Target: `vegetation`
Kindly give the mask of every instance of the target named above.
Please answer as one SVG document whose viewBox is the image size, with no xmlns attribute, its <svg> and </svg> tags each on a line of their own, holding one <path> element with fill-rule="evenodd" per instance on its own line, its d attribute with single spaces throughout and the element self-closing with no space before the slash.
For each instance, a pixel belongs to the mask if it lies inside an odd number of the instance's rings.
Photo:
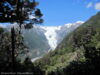
<svg viewBox="0 0 100 75">
<path fill-rule="evenodd" d="M 20 61 L 21 59 L 20 58 L 22 54 L 27 55 L 26 53 L 28 52 L 27 48 L 24 44 L 23 41 L 23 37 L 21 35 L 21 30 L 23 26 L 25 29 L 29 29 L 33 27 L 33 24 L 40 23 L 44 22 L 43 21 L 41 17 L 42 17 L 42 13 L 41 13 L 40 9 L 39 9 L 35 7 L 39 4 L 34 0 L 0 0 L 0 20 L 1 24 L 3 22 L 15 23 L 14 22 L 18 23 L 19 27 L 15 29 L 16 28 L 12 27 L 10 32 L 6 32 L 3 28 L 0 28 L 0 72 L 12 72 L 16 74 L 16 73 L 21 72 L 32 72 L 32 74 L 37 75 L 43 75 L 44 71 L 43 73 L 39 68 L 40 67 L 36 67 L 36 69 L 33 64 L 31 62 L 30 58 L 27 56 L 26 60 L 22 63 Z M 34 17 L 35 18 L 30 18 L 30 15 Z M 38 71 L 40 72 L 37 72 Z"/>
<path fill-rule="evenodd" d="M 27 55 L 28 50 L 27 49 L 23 42 L 23 38 L 21 35 L 21 29 L 23 26 L 27 29 L 29 29 L 33 26 L 31 25 L 37 23 L 41 23 L 44 21 L 41 19 L 42 15 L 40 9 L 37 9 L 35 8 L 38 3 L 33 0 L 34 1 L 26 0 L 1 0 L 0 5 L 0 22 L 8 22 L 13 23 L 11 22 L 16 22 L 19 24 L 19 28 L 18 30 L 13 27 L 11 28 L 11 32 L 7 32 L 2 28 L 0 28 L 0 72 L 12 72 L 16 74 L 19 72 L 23 73 L 28 72 L 29 74 L 38 75 L 100 75 L 100 12 L 74 31 L 75 32 L 70 33 L 62 42 L 63 43 L 59 44 L 55 51 L 51 51 L 50 53 L 46 55 L 42 58 L 33 63 L 32 63 L 30 58 L 28 57 L 21 63 L 19 58 L 21 54 Z M 30 17 L 28 16 L 33 14 L 34 16 L 34 18 L 32 19 L 28 18 Z"/>
<path fill-rule="evenodd" d="M 36 67 L 38 64 L 42 70 L 43 69 L 44 70 L 46 75 L 100 75 L 100 63 L 99 65 L 100 61 L 100 11 L 98 14 L 94 16 L 89 20 L 85 23 L 79 27 L 73 32 L 69 34 L 70 35 L 66 37 L 59 45 L 56 49 L 55 51 L 51 52 L 35 62 Z"/>
<path fill-rule="evenodd" d="M 0 73 L 4 73 L 4 72 L 8 73 L 12 72 L 16 74 L 19 72 L 22 73 L 28 72 L 29 74 L 30 75 L 30 74 L 37 75 L 44 75 L 44 71 L 42 71 L 39 67 L 35 67 L 31 61 L 32 60 L 28 57 L 26 57 L 24 61 L 21 63 L 22 59 L 21 60 L 21 56 L 26 55 L 27 55 L 28 49 L 27 48 L 22 41 L 23 40 L 19 33 L 17 32 L 19 31 L 16 31 L 15 35 L 16 33 L 15 44 L 16 42 L 15 49 L 15 55 L 14 55 L 16 59 L 15 59 L 14 63 L 14 67 L 15 67 L 13 71 L 12 57 L 11 42 L 11 35 L 10 37 L 11 33 L 10 32 L 6 32 L 3 28 L 0 28 L 0 34 L 1 32 L 0 37 Z M 20 42 L 21 40 L 21 44 Z"/>
</svg>

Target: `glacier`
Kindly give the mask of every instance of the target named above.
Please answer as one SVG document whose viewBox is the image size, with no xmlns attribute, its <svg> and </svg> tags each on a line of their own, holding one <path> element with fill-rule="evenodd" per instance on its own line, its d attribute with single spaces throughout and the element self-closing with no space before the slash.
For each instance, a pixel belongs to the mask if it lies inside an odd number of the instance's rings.
<svg viewBox="0 0 100 75">
<path fill-rule="evenodd" d="M 57 35 L 56 31 L 59 30 L 60 30 L 61 26 L 42 26 L 41 28 L 47 31 L 44 33 L 48 41 L 49 46 L 50 44 L 51 50 L 53 50 L 57 47 L 57 43 L 58 39 L 57 41 Z"/>
<path fill-rule="evenodd" d="M 50 50 L 54 50 L 57 46 L 63 39 L 66 35 L 75 29 L 79 26 L 83 24 L 85 22 L 81 21 L 78 21 L 74 23 L 69 23 L 64 25 L 58 26 L 40 26 L 41 30 L 42 29 L 46 31 L 44 32 L 46 39 L 47 37 L 48 43 L 50 46 Z"/>
</svg>

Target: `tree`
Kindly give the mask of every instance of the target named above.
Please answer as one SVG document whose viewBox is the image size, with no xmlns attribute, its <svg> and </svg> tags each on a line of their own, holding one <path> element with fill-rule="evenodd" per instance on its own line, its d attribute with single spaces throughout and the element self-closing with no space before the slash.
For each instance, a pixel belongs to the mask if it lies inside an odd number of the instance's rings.
<svg viewBox="0 0 100 75">
<path fill-rule="evenodd" d="M 21 31 L 22 27 L 25 27 L 25 29 L 29 29 L 33 27 L 33 24 L 40 23 L 41 23 L 44 21 L 41 19 L 42 15 L 40 9 L 36 8 L 36 7 L 38 4 L 39 3 L 34 0 L 1 0 L 0 3 L 0 22 L 11 22 L 9 23 L 17 22 L 19 26 L 19 34 L 21 34 Z M 15 39 L 16 41 L 15 37 L 16 38 L 15 34 L 16 32 L 13 26 L 11 29 L 11 52 L 12 58 L 11 56 L 12 60 L 12 65 L 13 63 L 12 67 L 13 65 L 13 71 L 15 71 L 14 68 L 15 70 L 15 65 L 16 55 L 15 57 L 16 53 L 14 52 L 17 52 L 15 48 L 16 44 Z M 22 41 L 19 42 L 22 43 Z"/>
</svg>

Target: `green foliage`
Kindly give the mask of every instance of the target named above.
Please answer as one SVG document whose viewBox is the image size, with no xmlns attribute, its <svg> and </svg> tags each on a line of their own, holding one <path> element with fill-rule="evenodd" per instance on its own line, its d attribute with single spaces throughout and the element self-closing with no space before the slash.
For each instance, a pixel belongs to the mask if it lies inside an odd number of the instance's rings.
<svg viewBox="0 0 100 75">
<path fill-rule="evenodd" d="M 25 58 L 25 61 L 23 63 L 21 62 L 23 58 L 23 55 L 26 55 L 27 51 L 27 49 L 23 42 L 21 41 L 23 40 L 21 35 L 16 31 L 15 36 L 16 36 L 15 40 L 16 42 L 14 43 L 16 43 L 15 47 L 15 51 L 14 55 L 15 53 L 14 57 L 15 55 L 14 68 L 15 66 L 14 72 L 13 70 L 12 60 L 11 45 L 11 40 L 10 36 L 11 38 L 11 33 L 9 32 L 5 32 L 7 31 L 3 32 L 4 33 L 0 34 L 0 72 L 12 72 L 16 73 L 17 72 L 25 73 L 26 72 L 30 73 L 34 75 L 44 75 L 44 71 L 41 70 L 40 67 L 36 66 L 36 68 L 31 61 L 31 59 L 29 57 Z"/>
<path fill-rule="evenodd" d="M 25 67 L 26 65 L 26 63 L 23 67 L 23 64 L 20 63 L 17 59 L 19 59 L 20 55 L 24 54 L 25 57 L 25 55 L 28 51 L 26 46 L 24 45 L 23 40 L 23 36 L 22 38 L 21 33 L 22 25 L 24 25 L 22 26 L 26 28 L 24 29 L 29 29 L 33 27 L 32 25 L 38 23 L 42 23 L 43 21 L 41 17 L 43 16 L 43 15 L 40 10 L 41 9 L 39 9 L 35 7 L 39 4 L 38 3 L 34 1 L 36 0 L 0 0 L 0 22 L 8 22 L 12 23 L 14 22 L 18 23 L 19 27 L 19 29 L 15 29 L 13 26 L 11 29 L 11 33 L 9 32 L 4 32 L 3 34 L 3 30 L 4 29 L 0 28 L 0 65 L 1 69 L 0 67 L 0 72 L 4 72 L 8 71 L 8 72 L 12 71 L 10 72 L 26 71 L 32 72 L 32 71 L 34 67 L 31 63 L 27 63 L 28 67 L 27 70 Z M 41 71 L 39 69 L 37 66 L 38 69 L 40 72 L 38 73 L 35 74 L 40 75 L 40 73 Z M 30 18 L 30 15 L 34 17 L 35 18 Z M 22 69 L 25 68 L 26 70 L 24 70 Z M 24 61 L 26 62 L 29 60 Z M 33 66 L 33 68 L 30 67 Z M 18 68 L 19 66 L 19 70 Z M 42 75 L 42 72 L 41 74 Z"/>
<path fill-rule="evenodd" d="M 1 55 L 0 59 L 4 59 L 1 61 L 5 61 L 4 60 L 9 62 L 10 60 L 11 62 L 11 54 L 12 56 L 11 51 L 11 36 L 10 32 L 5 32 L 1 34 L 0 37 L 0 57 Z M 23 40 L 22 36 L 16 31 L 15 36 L 16 36 L 15 40 L 16 44 L 15 49 L 15 56 L 16 58 L 20 56 L 20 55 L 24 53 L 24 54 L 28 52 L 24 50 L 26 48 L 27 49 L 22 40 Z M 3 29 L 2 28 L 2 30 L 3 30 Z M 9 59 L 9 60 L 8 61 L 8 59 Z"/>
<path fill-rule="evenodd" d="M 0 3 L 0 14 L 1 12 L 0 17 L 1 18 L 3 19 L 0 19 L 0 22 L 10 22 L 15 21 L 26 20 L 27 19 L 28 21 L 29 17 L 27 16 L 34 14 L 32 13 L 33 11 L 34 10 L 35 15 L 39 17 L 43 16 L 42 15 L 40 10 L 39 9 L 35 10 L 35 8 L 38 4 L 39 3 L 34 1 L 36 0 L 30 0 L 32 1 L 28 0 L 1 0 Z"/>
<path fill-rule="evenodd" d="M 66 37 L 62 42 L 62 43 L 59 44 L 55 51 L 49 52 L 49 54 L 45 56 L 39 60 L 38 59 L 35 63 L 35 65 L 39 65 L 41 68 L 42 69 L 46 71 L 46 75 L 96 75 L 94 74 L 98 75 L 100 74 L 99 69 L 100 71 L 100 11 L 98 14 L 94 16 L 89 20 L 85 23 L 79 27 L 73 32 L 69 34 L 70 35 Z"/>
<path fill-rule="evenodd" d="M 0 33 L 1 35 L 4 31 L 4 29 L 0 27 Z"/>
</svg>

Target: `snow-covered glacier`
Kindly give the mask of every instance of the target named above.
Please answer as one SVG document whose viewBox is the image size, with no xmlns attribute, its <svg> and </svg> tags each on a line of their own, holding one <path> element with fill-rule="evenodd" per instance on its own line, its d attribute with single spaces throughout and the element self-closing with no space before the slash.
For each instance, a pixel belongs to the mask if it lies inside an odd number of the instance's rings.
<svg viewBox="0 0 100 75">
<path fill-rule="evenodd" d="M 57 39 L 57 32 L 55 31 L 59 31 L 61 27 L 62 26 L 42 26 L 40 27 L 46 31 L 44 33 L 48 41 L 48 43 L 50 46 L 51 50 L 54 50 L 56 48 L 58 40 Z"/>
<path fill-rule="evenodd" d="M 48 45 L 49 44 L 51 50 L 54 50 L 57 46 L 63 39 L 64 37 L 68 35 L 68 33 L 72 32 L 74 30 L 79 26 L 85 22 L 81 21 L 78 21 L 74 23 L 70 23 L 60 26 L 41 26 L 39 27 L 45 31 L 44 34 L 48 41 Z"/>
</svg>

